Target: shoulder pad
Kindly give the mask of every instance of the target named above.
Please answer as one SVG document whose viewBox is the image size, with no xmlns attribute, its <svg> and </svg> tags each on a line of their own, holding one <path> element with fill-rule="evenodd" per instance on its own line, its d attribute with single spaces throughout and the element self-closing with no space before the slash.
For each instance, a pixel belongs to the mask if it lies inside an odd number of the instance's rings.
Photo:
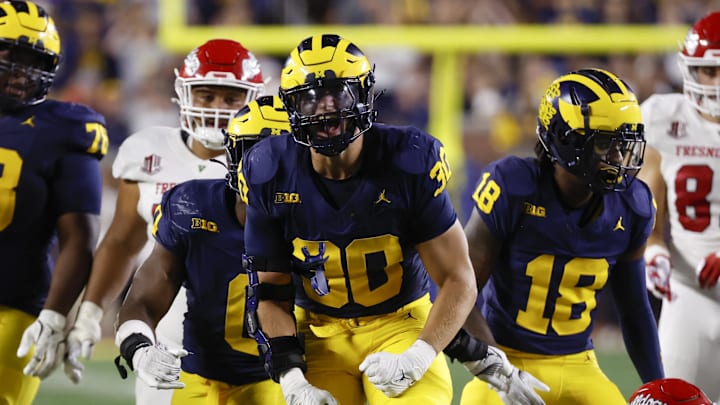
<svg viewBox="0 0 720 405">
<path fill-rule="evenodd" d="M 243 158 L 242 165 L 246 174 L 246 181 L 252 184 L 263 184 L 273 178 L 279 167 L 281 161 L 295 160 L 294 148 L 289 147 L 294 141 L 289 133 L 285 135 L 275 136 L 269 137 L 253 146 Z M 287 164 L 293 166 L 292 161 Z"/>
<path fill-rule="evenodd" d="M 538 179 L 541 174 L 540 168 L 533 158 L 522 158 L 515 156 L 507 156 L 491 163 L 483 169 L 483 173 L 489 172 L 491 178 L 500 183 L 502 190 L 510 196 L 521 197 L 531 195 L 537 190 L 539 183 Z"/>
<path fill-rule="evenodd" d="M 119 148 L 112 166 L 112 173 L 114 178 L 137 181 L 141 181 L 149 175 L 142 171 L 144 159 L 155 150 L 166 150 L 165 145 L 160 144 L 160 140 L 166 136 L 179 135 L 179 128 L 156 126 L 142 129 L 126 138 L 121 144 Z"/>
<path fill-rule="evenodd" d="M 653 215 L 653 206 L 654 204 L 652 194 L 647 184 L 641 180 L 636 178 L 625 192 L 621 192 L 622 197 L 630 207 L 634 213 L 643 218 L 651 218 Z"/>
<path fill-rule="evenodd" d="M 56 116 L 69 120 L 81 122 L 97 122 L 105 125 L 106 123 L 104 116 L 84 104 L 64 102 L 53 100 L 48 100 L 44 102 L 49 104 L 47 110 Z"/>
<path fill-rule="evenodd" d="M 392 155 L 388 157 L 393 160 L 398 168 L 408 173 L 413 174 L 425 173 L 428 169 L 428 165 L 434 164 L 437 160 L 443 146 L 440 141 L 420 129 L 410 126 L 401 126 L 377 125 L 377 132 L 374 136 L 381 136 L 386 144 L 389 146 L 388 151 Z"/>
</svg>

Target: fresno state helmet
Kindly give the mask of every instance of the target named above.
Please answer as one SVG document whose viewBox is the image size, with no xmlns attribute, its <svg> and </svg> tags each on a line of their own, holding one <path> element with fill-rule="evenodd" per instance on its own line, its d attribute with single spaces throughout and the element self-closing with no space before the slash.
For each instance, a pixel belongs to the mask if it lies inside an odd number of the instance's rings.
<svg viewBox="0 0 720 405">
<path fill-rule="evenodd" d="M 645 144 L 644 131 L 639 104 L 631 88 L 612 73 L 601 69 L 583 69 L 563 75 L 549 85 L 539 105 L 537 133 L 542 152 L 552 162 L 556 162 L 577 177 L 586 182 L 590 189 L 596 192 L 619 191 L 626 189 L 636 176 L 642 164 Z"/>
<path fill-rule="evenodd" d="M 1 1 L 0 6 L 0 110 L 10 110 L 38 103 L 44 100 L 54 80 L 60 57 L 60 38 L 54 22 L 43 8 L 30 1 Z"/>
<path fill-rule="evenodd" d="M 303 40 L 291 53 L 282 69 L 279 94 L 284 103 L 290 117 L 294 140 L 300 144 L 311 147 L 320 153 L 329 156 L 337 155 L 346 149 L 351 142 L 370 129 L 376 117 L 376 112 L 373 108 L 374 95 L 373 91 L 374 81 L 373 67 L 366 56 L 356 45 L 345 39 L 333 34 L 320 34 Z M 324 109 L 327 103 L 332 106 L 331 112 Z"/>
<path fill-rule="evenodd" d="M 638 388 L 631 396 L 629 400 L 629 405 L 713 405 L 713 402 L 696 386 L 681 379 L 673 378 L 666 378 L 653 381 L 647 383 Z"/>
<path fill-rule="evenodd" d="M 697 21 L 689 30 L 684 40 L 679 56 L 679 63 L 683 76 L 683 92 L 691 103 L 701 112 L 720 119 L 720 86 L 700 84 L 697 79 L 697 72 L 700 67 L 720 67 L 720 12 L 712 12 Z"/>
<path fill-rule="evenodd" d="M 222 132 L 238 109 L 246 105 L 264 92 L 264 83 L 259 63 L 255 56 L 238 42 L 225 39 L 213 39 L 193 50 L 187 55 L 181 68 L 176 71 L 175 90 L 178 98 L 173 100 L 180 106 L 181 128 L 210 149 L 221 150 L 224 146 L 224 136 Z M 193 99 L 192 89 L 199 86 L 222 87 L 244 90 L 244 99 L 236 109 L 226 109 L 199 107 Z"/>
</svg>

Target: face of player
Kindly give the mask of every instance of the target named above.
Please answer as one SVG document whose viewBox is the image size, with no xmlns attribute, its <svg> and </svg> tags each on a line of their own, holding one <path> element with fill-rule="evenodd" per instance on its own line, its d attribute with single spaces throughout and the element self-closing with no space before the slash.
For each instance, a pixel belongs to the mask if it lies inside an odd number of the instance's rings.
<svg viewBox="0 0 720 405">
<path fill-rule="evenodd" d="M 696 82 L 703 86 L 708 86 L 709 89 L 717 89 L 714 93 L 710 90 L 710 93 L 702 96 L 698 101 L 699 104 L 711 111 L 716 111 L 720 105 L 720 66 L 699 66 L 693 69 Z M 702 117 L 714 122 L 720 122 L 720 116 L 711 115 L 701 112 Z"/>
<path fill-rule="evenodd" d="M 236 88 L 220 86 L 204 86 L 195 86 L 191 89 L 192 101 L 194 107 L 213 110 L 231 110 L 236 111 L 245 106 L 247 90 Z M 227 127 L 229 120 L 225 115 L 217 117 L 210 114 L 201 119 L 205 122 L 197 122 L 198 126 L 205 127 L 216 127 L 223 128 Z"/>
<path fill-rule="evenodd" d="M 47 69 L 46 62 L 41 58 L 39 58 L 37 53 L 17 47 L 11 48 L 5 44 L 0 44 L 0 91 L 9 97 L 22 101 L 26 101 L 38 91 L 38 85 L 43 74 L 42 69 Z"/>
<path fill-rule="evenodd" d="M 312 117 L 312 124 L 307 127 L 310 132 L 316 139 L 328 139 L 347 132 L 354 121 L 346 118 L 345 112 L 352 111 L 358 98 L 359 86 L 354 84 L 339 81 L 322 87 L 312 88 L 297 94 L 293 99 L 295 110 L 303 117 Z"/>
</svg>

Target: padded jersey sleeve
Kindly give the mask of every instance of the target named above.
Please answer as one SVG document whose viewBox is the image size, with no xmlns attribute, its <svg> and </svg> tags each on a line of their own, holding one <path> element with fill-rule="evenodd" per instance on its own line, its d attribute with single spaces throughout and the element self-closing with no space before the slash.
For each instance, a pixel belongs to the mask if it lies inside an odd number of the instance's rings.
<svg viewBox="0 0 720 405">
<path fill-rule="evenodd" d="M 634 180 L 628 194 L 627 201 L 634 213 L 636 218 L 636 222 L 632 229 L 632 236 L 630 245 L 627 251 L 632 251 L 645 244 L 654 227 L 656 209 L 653 200 L 652 194 L 648 186 L 642 181 Z"/>
<path fill-rule="evenodd" d="M 521 212 L 522 197 L 529 194 L 534 186 L 534 179 L 528 167 L 528 161 L 515 157 L 509 157 L 491 163 L 482 170 L 480 177 L 477 181 L 471 194 L 474 209 L 492 232 L 498 239 L 504 240 L 510 237 Z"/>
<path fill-rule="evenodd" d="M 274 177 L 278 174 L 279 166 L 278 159 L 272 156 L 282 156 L 281 152 L 273 150 L 273 145 L 277 143 L 274 139 L 268 139 L 274 142 L 260 142 L 251 148 L 245 155 L 240 164 L 238 180 L 241 198 L 246 204 L 246 217 L 244 233 L 246 254 L 266 260 L 267 267 L 259 270 L 268 270 L 287 271 L 286 268 L 272 268 L 275 266 L 290 263 L 291 255 L 290 247 L 283 237 L 283 229 L 279 219 L 272 211 L 269 204 L 272 200 L 272 186 Z M 256 263 L 263 263 L 259 259 Z"/>
<path fill-rule="evenodd" d="M 153 221 L 152 234 L 157 242 L 175 255 L 184 259 L 188 246 L 189 221 L 193 220 L 176 211 L 177 200 L 186 194 L 187 183 L 183 183 L 164 193 L 161 204 L 157 206 L 153 215 Z M 188 223 L 183 225 L 183 221 Z"/>
<path fill-rule="evenodd" d="M 75 212 L 87 213 L 96 215 L 100 213 L 102 190 L 102 183 L 100 161 L 106 154 L 108 147 L 108 140 L 104 117 L 87 106 L 81 104 L 56 102 L 51 106 L 52 114 L 64 123 L 61 128 L 64 132 L 65 153 L 61 155 L 55 163 L 51 187 L 52 191 L 53 208 L 60 214 Z"/>
<path fill-rule="evenodd" d="M 410 145 L 399 156 L 397 160 L 398 164 L 402 170 L 409 174 L 410 180 L 408 197 L 411 204 L 411 230 L 410 234 L 414 243 L 419 243 L 433 239 L 448 230 L 456 221 L 457 215 L 450 198 L 447 188 L 451 176 L 451 172 L 444 147 L 438 140 L 416 129 L 417 133 L 411 133 Z"/>
</svg>

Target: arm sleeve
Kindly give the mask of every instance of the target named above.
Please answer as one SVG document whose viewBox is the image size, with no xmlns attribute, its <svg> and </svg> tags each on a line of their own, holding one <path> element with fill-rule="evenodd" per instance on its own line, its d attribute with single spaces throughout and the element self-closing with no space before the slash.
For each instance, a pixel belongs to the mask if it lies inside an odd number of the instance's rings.
<svg viewBox="0 0 720 405">
<path fill-rule="evenodd" d="M 102 193 L 102 183 L 100 163 L 95 156 L 82 153 L 75 153 L 62 157 L 56 165 L 53 183 L 53 204 L 59 214 L 74 212 L 90 213 L 96 215 L 100 213 Z"/>
<path fill-rule="evenodd" d="M 188 247 L 187 238 L 188 230 L 177 223 L 175 213 L 172 208 L 172 200 L 179 188 L 174 188 L 165 193 L 162 198 L 160 205 L 156 207 L 153 217 L 153 221 L 152 234 L 156 241 L 158 243 L 178 257 L 184 258 Z M 192 220 L 188 218 L 188 221 Z"/>
<path fill-rule="evenodd" d="M 442 145 L 438 140 L 433 140 L 425 157 L 425 170 L 413 175 L 412 190 L 412 200 L 415 204 L 412 234 L 416 243 L 427 241 L 445 232 L 455 223 L 457 216 L 451 201 L 447 188 L 451 173 Z"/>
<path fill-rule="evenodd" d="M 611 274 L 611 289 L 615 300 L 626 349 L 641 379 L 644 383 L 665 377 L 660 355 L 660 350 L 656 324 L 645 289 L 644 259 L 639 259 L 632 261 L 616 263 Z"/>
</svg>

